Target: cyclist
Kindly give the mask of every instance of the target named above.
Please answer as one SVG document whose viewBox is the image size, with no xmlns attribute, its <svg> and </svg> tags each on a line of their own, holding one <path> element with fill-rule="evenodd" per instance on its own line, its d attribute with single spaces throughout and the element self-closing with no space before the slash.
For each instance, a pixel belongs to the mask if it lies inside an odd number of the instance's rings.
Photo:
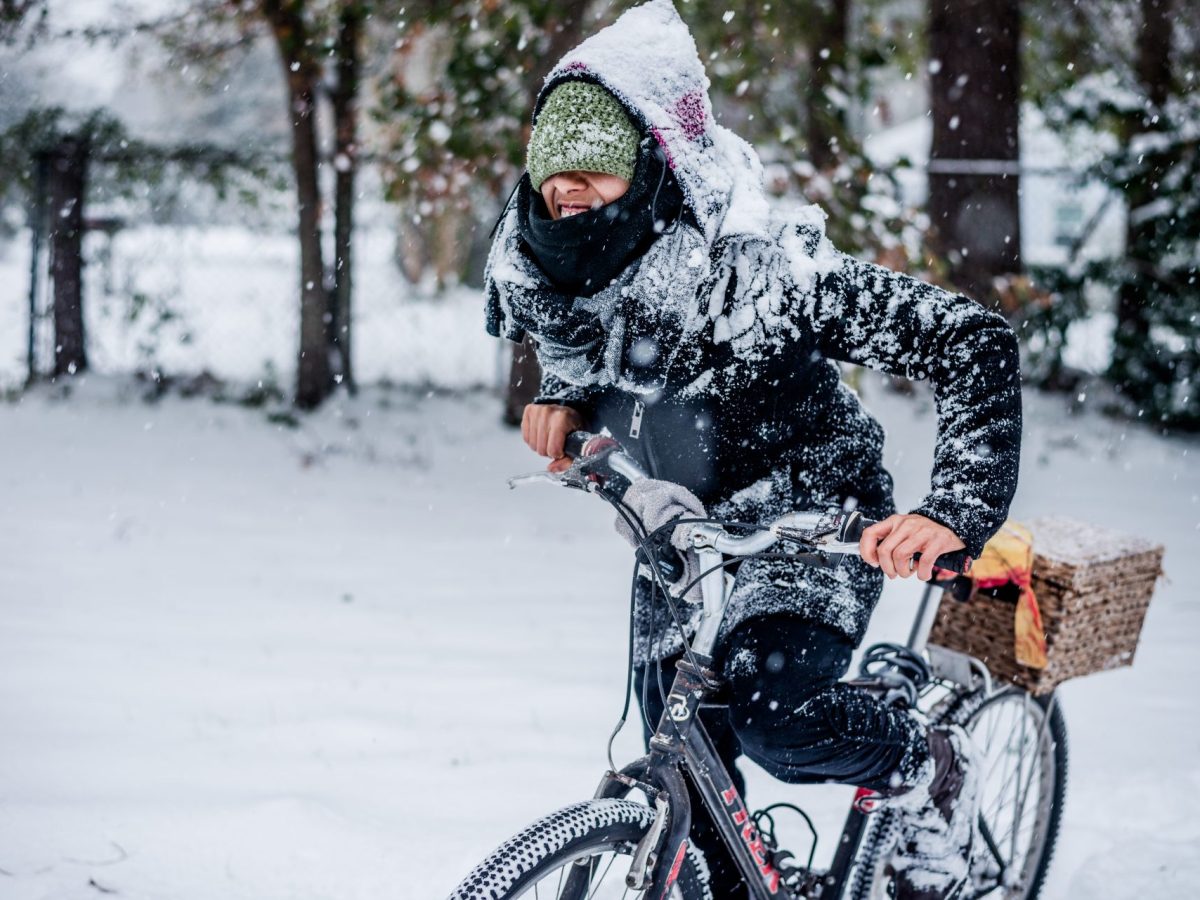
<svg viewBox="0 0 1200 900">
<path fill-rule="evenodd" d="M 636 7 L 571 51 L 555 66 L 538 98 L 525 173 L 498 224 L 486 271 L 487 329 L 512 341 L 532 334 L 544 374 L 539 398 L 524 411 L 523 439 L 561 471 L 564 436 L 574 429 L 608 429 L 656 478 L 626 495 L 652 529 L 685 511 L 741 521 L 769 520 L 793 508 L 852 504 L 879 523 L 863 535 L 862 556 L 833 571 L 756 559 L 742 563 L 714 664 L 728 684 L 729 707 L 722 721 L 706 721 L 726 762 L 743 753 L 784 782 L 836 781 L 876 789 L 905 811 L 896 896 L 909 900 L 950 897 L 966 879 L 976 806 L 971 741 L 961 729 L 934 729 L 841 680 L 881 592 L 884 576 L 930 578 L 936 556 L 963 547 L 974 557 L 1005 518 L 1017 481 L 1021 417 L 1017 345 L 1007 324 L 969 299 L 841 254 L 824 236 L 823 214 L 813 206 L 783 214 L 767 204 L 760 162 L 749 145 L 713 120 L 704 71 L 691 36 L 669 0 Z M 933 382 L 939 421 L 931 490 L 916 509 L 897 514 L 882 457 L 883 430 L 846 387 L 832 359 Z M 680 636 L 644 581 L 635 604 L 635 665 L 643 712 L 653 722 L 662 708 L 655 682 L 681 652 Z M 695 798 L 694 839 L 710 860 L 714 898 L 745 896 L 736 871 Z"/>
</svg>

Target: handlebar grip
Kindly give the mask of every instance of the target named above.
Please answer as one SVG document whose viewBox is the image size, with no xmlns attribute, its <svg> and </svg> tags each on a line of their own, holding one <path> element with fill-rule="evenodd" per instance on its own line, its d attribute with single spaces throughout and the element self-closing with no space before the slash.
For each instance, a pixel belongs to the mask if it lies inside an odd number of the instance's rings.
<svg viewBox="0 0 1200 900">
<path fill-rule="evenodd" d="M 961 549 L 942 554 L 935 560 L 935 567 L 964 575 L 969 569 L 972 559 L 965 549 Z M 913 556 L 914 561 L 919 561 L 921 554 L 916 552 Z"/>
<path fill-rule="evenodd" d="M 564 444 L 564 451 L 566 455 L 572 458 L 577 458 L 584 454 L 584 449 L 586 445 L 595 435 L 585 431 L 573 431 L 567 435 Z"/>
<path fill-rule="evenodd" d="M 859 542 L 866 528 L 877 523 L 857 512 L 851 512 L 844 519 L 838 536 L 839 540 L 845 542 Z"/>
<path fill-rule="evenodd" d="M 564 453 L 574 459 L 586 459 L 592 457 L 603 457 L 602 462 L 603 467 L 631 482 L 646 478 L 647 474 L 636 461 L 625 454 L 616 440 L 603 434 L 594 434 L 584 431 L 574 431 L 567 435 L 564 442 Z"/>
<path fill-rule="evenodd" d="M 839 539 L 846 542 L 857 542 L 861 540 L 864 530 L 878 522 L 868 518 L 857 512 L 852 512 L 845 519 L 839 534 Z M 945 553 L 939 556 L 935 562 L 937 568 L 962 574 L 966 572 L 972 560 L 967 551 L 964 549 Z M 920 559 L 921 553 L 916 553 L 912 556 L 915 561 Z"/>
</svg>

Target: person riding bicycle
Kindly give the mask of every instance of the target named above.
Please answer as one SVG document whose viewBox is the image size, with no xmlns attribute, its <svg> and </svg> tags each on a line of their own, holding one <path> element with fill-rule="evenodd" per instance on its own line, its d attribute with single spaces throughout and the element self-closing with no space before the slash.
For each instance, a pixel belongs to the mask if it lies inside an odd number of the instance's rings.
<svg viewBox="0 0 1200 900">
<path fill-rule="evenodd" d="M 693 39 L 669 0 L 654 0 L 630 11 L 567 54 L 552 70 L 537 100 L 525 174 L 498 222 L 485 277 L 488 331 L 515 342 L 532 335 L 544 375 L 538 399 L 524 410 L 524 441 L 562 471 L 564 437 L 574 429 L 608 430 L 663 488 L 640 492 L 637 506 L 650 530 L 684 511 L 739 521 L 768 521 L 794 508 L 854 507 L 879 522 L 863 535 L 862 554 L 833 571 L 756 558 L 742 562 L 713 664 L 727 684 L 728 711 L 705 720 L 726 763 L 743 754 L 786 783 L 837 781 L 877 790 L 905 812 L 896 896 L 905 900 L 949 898 L 966 879 L 976 805 L 971 743 L 963 730 L 934 728 L 842 680 L 882 590 L 883 576 L 929 579 L 937 556 L 963 547 L 973 557 L 1004 520 L 1016 486 L 1021 426 L 1019 362 L 1015 336 L 1004 320 L 967 298 L 837 252 L 824 234 L 824 214 L 813 205 L 785 212 L 767 202 L 760 163 L 751 146 L 713 120 L 706 76 Z M 939 426 L 930 492 L 914 510 L 898 514 L 882 457 L 883 431 L 840 378 L 836 360 L 933 383 Z M 662 709 L 657 690 L 647 689 L 678 659 L 682 639 L 643 578 L 634 611 L 636 677 L 644 714 L 653 723 Z M 738 896 L 740 879 L 708 817 L 697 815 L 692 836 L 710 862 L 714 898 Z"/>
</svg>

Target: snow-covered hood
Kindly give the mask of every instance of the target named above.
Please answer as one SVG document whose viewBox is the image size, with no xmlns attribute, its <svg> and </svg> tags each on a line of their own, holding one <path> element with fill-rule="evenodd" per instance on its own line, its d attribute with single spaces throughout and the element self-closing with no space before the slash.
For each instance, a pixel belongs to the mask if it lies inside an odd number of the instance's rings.
<svg viewBox="0 0 1200 900">
<path fill-rule="evenodd" d="M 619 99 L 645 130 L 654 135 L 662 147 L 709 244 L 728 235 L 765 236 L 769 212 L 759 157 L 747 142 L 715 122 L 708 92 L 710 84 L 692 36 L 670 0 L 652 0 L 630 10 L 565 55 L 547 77 L 535 107 L 539 110 L 550 90 L 564 79 L 581 78 L 596 81 Z"/>
<path fill-rule="evenodd" d="M 636 391 L 653 381 L 630 376 L 623 354 L 636 323 L 652 328 L 671 323 L 686 331 L 703 327 L 710 317 L 716 319 L 714 340 L 729 331 L 722 323 L 721 302 L 713 306 L 705 297 L 723 297 L 733 266 L 754 266 L 754 277 L 743 271 L 737 280 L 738 291 L 755 293 L 772 283 L 773 296 L 786 289 L 805 291 L 819 273 L 841 264 L 824 235 L 824 215 L 816 206 L 773 210 L 764 190 L 761 163 L 751 145 L 714 121 L 708 92 L 709 83 L 692 36 L 670 0 L 652 0 L 630 10 L 564 56 L 548 75 L 535 108 L 540 109 L 550 91 L 564 80 L 583 79 L 598 83 L 620 100 L 640 126 L 659 141 L 698 225 L 679 228 L 672 241 L 656 240 L 649 251 L 607 289 L 584 301 L 554 294 L 536 264 L 521 247 L 515 193 L 498 223 L 485 272 L 488 333 L 518 342 L 529 332 L 539 338 L 542 366 L 553 366 L 554 344 L 562 345 L 556 376 L 569 384 L 584 385 L 598 379 Z M 597 355 L 581 345 L 567 312 L 590 312 L 600 321 L 608 364 L 602 372 L 593 365 Z M 679 340 L 658 336 L 658 346 L 678 348 Z M 673 357 L 661 355 L 664 366 Z M 662 366 L 650 375 L 663 375 Z"/>
</svg>

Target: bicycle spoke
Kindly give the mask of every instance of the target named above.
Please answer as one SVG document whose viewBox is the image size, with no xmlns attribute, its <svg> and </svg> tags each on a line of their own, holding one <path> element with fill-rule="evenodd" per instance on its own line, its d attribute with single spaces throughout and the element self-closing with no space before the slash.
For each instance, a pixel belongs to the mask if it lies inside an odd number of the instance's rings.
<svg viewBox="0 0 1200 900">
<path fill-rule="evenodd" d="M 1044 742 L 1049 738 L 1049 714 L 1044 717 L 1032 750 L 1037 761 L 1037 765 L 1032 767 L 1023 787 L 1022 794 L 1022 804 L 1027 798 L 1032 786 L 1035 773 L 1038 775 L 1039 781 L 1046 776 L 1044 761 L 1044 750 L 1049 747 L 1052 753 L 1052 747 Z"/>
<path fill-rule="evenodd" d="M 1023 699 L 1021 720 L 1020 749 L 1017 755 L 1017 763 L 1015 775 L 1016 783 L 1016 804 L 1013 816 L 1012 837 L 1010 844 L 1010 859 L 1015 859 L 1016 850 L 1017 826 L 1022 817 L 1025 799 L 1022 787 L 1024 781 L 1023 774 L 1023 766 L 1025 761 L 1026 737 L 1028 726 L 1028 712 L 1032 699 L 1026 694 Z"/>
<path fill-rule="evenodd" d="M 987 823 L 981 815 L 979 818 L 979 827 L 980 833 L 989 850 L 1000 867 L 1000 871 L 998 878 L 1002 880 L 1004 872 L 1007 868 L 1008 864 L 1003 857 L 999 848 L 993 838 Z"/>
<path fill-rule="evenodd" d="M 989 815 L 995 812 L 996 808 L 1004 800 L 1007 787 L 1011 779 L 1010 768 L 1012 754 L 1005 748 L 997 757 L 981 784 L 981 790 L 985 792 L 995 791 L 995 801 L 989 811 Z M 998 768 L 1000 778 L 995 778 Z"/>
<path fill-rule="evenodd" d="M 993 816 L 993 824 L 999 827 L 989 830 L 997 847 L 1008 845 L 1012 848 L 1012 854 L 1008 863 L 1010 868 L 1023 870 L 1028 858 L 1031 848 L 1033 829 L 1029 823 L 1020 823 L 1010 815 L 1005 822 L 1000 823 Z M 1014 829 L 1018 824 L 1022 827 Z"/>
<path fill-rule="evenodd" d="M 1010 818 L 1010 823 L 1001 840 L 1006 840 L 1014 836 L 1014 833 L 1019 836 L 1021 832 L 1028 829 L 1029 825 L 1025 821 L 1025 803 L 1015 804 Z M 1031 769 L 1033 774 L 1038 774 L 1042 768 L 1042 761 L 1038 759 L 1031 762 Z M 999 813 L 998 804 L 994 804 L 995 813 Z M 1032 778 L 1027 783 L 1031 782 Z"/>
<path fill-rule="evenodd" d="M 985 783 L 990 782 L 998 766 L 1007 762 L 1007 739 L 999 749 L 1000 751 L 993 760 L 984 778 Z M 996 715 L 989 718 L 988 739 L 982 746 L 986 755 L 994 745 L 994 737 L 997 723 L 1003 718 L 1004 714 L 1003 710 Z M 1008 735 L 1008 728 L 1003 732 Z"/>
<path fill-rule="evenodd" d="M 984 783 L 985 787 L 999 784 L 998 796 L 1002 798 L 1012 781 L 1015 770 L 1019 770 L 1024 751 L 1020 746 L 1014 747 L 1010 741 L 1006 740 L 1000 748 L 996 757 L 988 772 Z M 993 777 L 996 773 L 998 768 L 1001 776 L 997 782 Z M 1011 726 L 1005 729 L 1007 731 L 1011 730 Z"/>
<path fill-rule="evenodd" d="M 1037 875 L 1048 805 L 1053 803 L 1054 751 L 1050 720 L 1054 697 L 1046 709 L 1028 694 L 1014 692 L 982 707 L 970 729 L 980 747 L 980 844 L 974 870 L 974 897 L 984 897 L 999 889 L 997 896 L 1019 897 Z"/>
<path fill-rule="evenodd" d="M 988 735 L 987 736 L 987 744 L 990 746 L 995 737 L 997 724 L 1001 718 L 998 714 L 990 719 Z"/>
<path fill-rule="evenodd" d="M 594 898 L 599 887 L 603 882 L 606 877 L 609 870 L 612 866 L 616 858 L 616 854 L 613 855 L 608 864 L 605 868 L 599 879 L 595 884 L 588 896 L 588 900 L 592 900 Z"/>
<path fill-rule="evenodd" d="M 1025 820 L 1025 816 L 1023 814 L 1019 820 L 1014 816 L 1009 816 L 1006 828 L 1004 828 L 1003 833 L 997 836 L 996 840 L 1002 844 L 1012 838 L 1014 829 L 1019 840 L 1017 844 L 1020 844 L 1020 839 L 1025 838 L 1031 830 L 1031 824 Z"/>
<path fill-rule="evenodd" d="M 1017 806 L 1009 788 L 1016 780 L 1017 773 L 1015 771 L 1002 787 L 983 815 L 995 824 L 999 819 L 1002 810 L 1009 809 L 1010 811 L 1007 817 L 1008 825 L 997 840 L 1004 843 L 1010 839 L 1022 818 L 1021 811 Z M 1011 850 L 1011 858 L 1016 859 L 1015 844 Z"/>
<path fill-rule="evenodd" d="M 1052 695 L 1046 708 L 1042 710 L 1041 718 L 1034 741 L 1033 751 L 1041 761 L 1044 742 L 1050 737 L 1050 721 L 1058 698 Z M 1033 772 L 1032 771 L 1023 788 L 1026 796 L 1032 783 Z"/>
<path fill-rule="evenodd" d="M 1016 784 L 1016 793 L 1012 795 L 1015 807 L 1014 820 L 1020 820 L 1023 806 L 1022 797 L 1022 788 L 1023 784 L 1027 786 L 1038 769 L 1035 761 L 1031 759 L 1029 779 L 1021 778 L 1026 756 L 1026 750 L 1023 745 L 1020 749 L 1006 751 L 1005 756 L 1015 757 L 1015 765 L 1011 770 L 1005 766 L 1003 779 L 999 783 L 999 788 L 994 801 L 989 810 L 990 815 L 998 811 L 1000 806 L 1011 793 L 1010 788 Z"/>
<path fill-rule="evenodd" d="M 1020 820 L 1013 818 L 1005 831 L 998 840 L 1002 843 L 1012 838 L 1014 846 L 1021 846 L 1025 848 L 1025 854 L 1029 853 L 1032 842 L 1032 836 L 1036 823 L 1031 819 L 1027 820 L 1023 814 Z M 1017 859 L 1014 854 L 1013 860 Z"/>
<path fill-rule="evenodd" d="M 991 817 L 997 814 L 1006 801 L 1011 800 L 1015 806 L 1015 797 L 1011 796 L 1010 787 L 1017 782 L 1018 771 L 1015 769 L 1007 773 L 1003 781 L 992 783 L 998 785 L 994 799 L 988 809 L 988 815 Z"/>
</svg>

